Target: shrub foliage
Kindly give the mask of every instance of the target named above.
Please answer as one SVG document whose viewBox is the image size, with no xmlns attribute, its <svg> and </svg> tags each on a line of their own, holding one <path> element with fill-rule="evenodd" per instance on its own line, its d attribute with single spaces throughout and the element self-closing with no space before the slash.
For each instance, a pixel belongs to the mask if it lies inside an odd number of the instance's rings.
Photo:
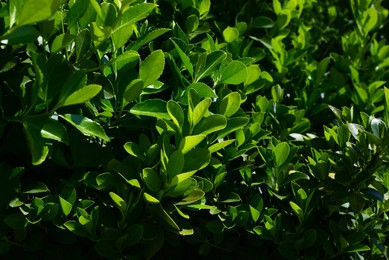
<svg viewBox="0 0 389 260">
<path fill-rule="evenodd" d="M 388 258 L 389 228 L 389 90 L 385 86 L 389 79 L 388 8 L 382 0 L 238 0 L 234 1 L 188 0 L 1 0 L 0 5 L 0 220 L 0 255 L 32 259 L 68 259 L 101 258 L 124 259 L 179 259 L 190 255 L 251 259 L 304 258 L 310 259 L 341 258 L 367 259 Z"/>
</svg>

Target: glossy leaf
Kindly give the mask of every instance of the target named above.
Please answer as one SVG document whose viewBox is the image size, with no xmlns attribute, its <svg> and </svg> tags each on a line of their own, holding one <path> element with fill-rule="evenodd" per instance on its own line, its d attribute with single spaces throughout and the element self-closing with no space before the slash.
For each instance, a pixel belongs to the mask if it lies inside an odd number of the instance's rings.
<svg viewBox="0 0 389 260">
<path fill-rule="evenodd" d="M 16 22 L 18 26 L 21 26 L 34 23 L 45 20 L 53 16 L 55 12 L 59 9 L 61 2 L 60 0 L 26 0 L 21 7 L 21 10 L 16 10 L 19 14 Z"/>
<path fill-rule="evenodd" d="M 286 161 L 289 155 L 290 151 L 290 146 L 285 142 L 281 142 L 275 147 L 274 152 L 275 160 L 277 167 L 281 167 Z"/>
<path fill-rule="evenodd" d="M 110 140 L 101 126 L 101 125 L 94 121 L 86 117 L 80 116 L 82 115 L 70 114 L 67 114 L 63 115 L 58 115 L 62 118 L 75 127 L 82 133 L 87 136 L 96 137 L 100 138 L 105 141 L 109 142 Z"/>
<path fill-rule="evenodd" d="M 162 119 L 170 119 L 170 117 L 167 111 L 166 106 L 166 101 L 159 99 L 148 99 L 144 101 L 133 106 L 130 110 L 131 113 L 135 115 L 147 116 L 154 117 Z"/>
<path fill-rule="evenodd" d="M 80 104 L 84 103 L 89 100 L 95 96 L 100 92 L 102 88 L 100 85 L 92 84 L 93 85 L 88 85 L 81 88 L 77 90 L 71 94 L 65 99 L 61 105 L 63 106 L 67 106 L 71 105 Z"/>
<path fill-rule="evenodd" d="M 159 78 L 162 74 L 164 69 L 165 61 L 164 54 L 162 50 L 157 50 L 153 52 L 141 63 L 139 71 L 139 76 L 144 82 L 144 86 L 146 87 L 151 84 Z"/>
<path fill-rule="evenodd" d="M 124 99 L 128 102 L 130 102 L 134 100 L 140 96 L 143 90 L 144 84 L 143 80 L 139 79 L 135 79 L 127 86 L 123 94 Z"/>
<path fill-rule="evenodd" d="M 178 148 L 182 153 L 182 154 L 186 154 L 188 152 L 200 143 L 205 139 L 206 135 L 202 134 L 199 135 L 185 136 L 181 141 Z"/>
<path fill-rule="evenodd" d="M 223 98 L 220 104 L 220 113 L 227 117 L 227 118 L 232 116 L 233 115 L 238 111 L 240 107 L 241 99 L 240 94 L 236 92 L 232 92 Z"/>
</svg>

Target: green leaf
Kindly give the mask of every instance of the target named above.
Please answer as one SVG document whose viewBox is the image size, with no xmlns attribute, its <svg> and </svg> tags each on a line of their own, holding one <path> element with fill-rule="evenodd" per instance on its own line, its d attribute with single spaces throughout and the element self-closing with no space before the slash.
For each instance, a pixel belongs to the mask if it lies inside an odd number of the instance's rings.
<svg viewBox="0 0 389 260">
<path fill-rule="evenodd" d="M 153 52 L 142 62 L 141 63 L 139 72 L 139 76 L 144 82 L 144 86 L 146 87 L 150 85 L 159 78 L 162 74 L 164 69 L 165 63 L 165 59 L 163 51 L 159 49 Z"/>
<path fill-rule="evenodd" d="M 73 35 L 64 33 L 64 34 L 57 35 L 53 42 L 51 46 L 51 53 L 55 53 L 61 50 L 66 47 L 74 40 L 75 36 Z"/>
<path fill-rule="evenodd" d="M 4 42 L 6 42 L 13 45 L 18 44 L 22 44 L 31 43 L 35 41 L 39 36 L 39 32 L 32 26 L 24 26 L 14 29 L 11 33 L 4 36 Z"/>
<path fill-rule="evenodd" d="M 227 56 L 226 52 L 222 51 L 215 51 L 206 56 L 205 64 L 204 62 L 199 59 L 199 63 L 197 64 L 195 81 L 197 82 L 203 78 L 209 75 L 217 69 L 220 64 Z"/>
<path fill-rule="evenodd" d="M 295 202 L 291 201 L 289 203 L 292 209 L 296 215 L 299 218 L 300 222 L 303 218 L 304 214 L 302 210 Z"/>
<path fill-rule="evenodd" d="M 241 117 L 238 117 L 228 118 L 227 124 L 224 128 L 223 126 L 223 130 L 219 132 L 218 137 L 218 138 L 222 138 L 231 133 L 235 131 L 244 127 L 249 122 L 249 118 L 240 116 Z"/>
<path fill-rule="evenodd" d="M 191 176 L 195 173 L 186 173 L 182 174 L 175 175 L 171 182 L 168 189 L 165 194 L 166 196 L 173 197 L 180 197 L 185 196 L 192 192 L 197 187 L 197 183 L 195 179 L 191 178 Z"/>
<path fill-rule="evenodd" d="M 110 37 L 111 33 L 111 29 L 110 27 L 106 27 L 100 26 L 95 22 L 92 22 L 90 27 L 91 39 L 93 40 L 95 47 L 97 47 Z"/>
<path fill-rule="evenodd" d="M 80 116 L 82 115 L 72 114 L 66 114 L 64 115 L 58 115 L 62 118 L 75 127 L 82 133 L 87 136 L 96 137 L 100 138 L 105 141 L 109 142 L 110 140 L 103 129 L 100 124 L 86 117 Z"/>
<path fill-rule="evenodd" d="M 47 156 L 48 156 L 49 150 L 45 143 L 45 141 L 42 136 L 41 132 L 45 123 L 47 119 L 42 117 L 32 118 L 24 121 L 23 124 L 27 141 L 32 157 L 32 165 L 38 165 L 44 162 Z"/>
<path fill-rule="evenodd" d="M 72 209 L 72 204 L 68 202 L 68 201 L 64 199 L 60 196 L 59 195 L 59 200 L 61 208 L 65 216 L 68 216 L 70 213 Z"/>
<path fill-rule="evenodd" d="M 182 173 L 193 173 L 204 168 L 209 164 L 211 157 L 210 151 L 208 149 L 200 148 L 195 148 L 191 150 L 186 154 L 185 155 L 185 160 L 184 167 L 182 171 Z"/>
<path fill-rule="evenodd" d="M 123 27 L 133 24 L 147 17 L 157 5 L 156 4 L 148 3 L 142 3 L 132 6 L 131 6 L 122 14 L 121 18 L 121 22 L 119 25 L 115 27 L 115 32 Z"/>
<path fill-rule="evenodd" d="M 144 45 L 148 43 L 162 35 L 170 31 L 172 29 L 166 28 L 159 28 L 148 33 L 144 36 L 138 39 L 137 40 L 133 45 L 130 45 L 130 49 L 133 50 L 137 50 Z"/>
<path fill-rule="evenodd" d="M 15 213 L 15 214 L 8 215 L 8 216 L 4 218 L 4 222 L 10 227 L 16 230 L 21 230 L 26 228 L 27 222 L 26 218 L 20 213 L 18 214 Z"/>
<path fill-rule="evenodd" d="M 226 42 L 229 43 L 233 42 L 238 39 L 239 35 L 239 30 L 234 27 L 229 27 L 229 26 L 223 30 L 223 36 Z"/>
<path fill-rule="evenodd" d="M 85 30 L 80 31 L 76 37 L 74 41 L 75 42 L 76 56 L 77 61 L 85 55 L 89 49 L 91 45 L 91 38 L 90 33 L 88 29 L 83 29 Z M 79 2 L 87 2 L 85 1 L 76 1 Z"/>
<path fill-rule="evenodd" d="M 249 65 L 247 68 L 247 76 L 245 82 L 244 81 L 245 86 L 247 86 L 253 83 L 257 80 L 258 80 L 261 75 L 261 71 L 258 65 Z"/>
<path fill-rule="evenodd" d="M 154 117 L 162 119 L 170 119 L 170 117 L 168 113 L 166 108 L 167 104 L 166 101 L 159 99 L 148 99 L 144 101 L 135 105 L 130 109 L 130 113 L 137 115 Z"/>
<path fill-rule="evenodd" d="M 191 76 L 193 77 L 194 71 L 193 66 L 189 58 L 181 49 L 176 42 L 172 39 L 171 40 L 173 44 L 174 44 L 175 48 L 179 55 L 185 67 L 188 71 Z"/>
<path fill-rule="evenodd" d="M 204 197 L 205 194 L 204 191 L 200 190 L 193 190 L 188 196 L 184 198 L 180 201 L 177 203 L 174 204 L 177 205 L 186 205 L 194 203 L 200 200 Z"/>
<path fill-rule="evenodd" d="M 274 26 L 274 22 L 271 18 L 264 16 L 259 16 L 255 18 L 252 25 L 255 28 L 272 28 Z"/>
<path fill-rule="evenodd" d="M 239 109 L 240 108 L 241 98 L 240 94 L 236 92 L 232 92 L 224 97 L 221 102 L 220 105 L 220 113 L 224 115 L 226 118 L 230 117 L 236 113 Z"/>
<path fill-rule="evenodd" d="M 184 113 L 180 105 L 176 102 L 172 100 L 169 100 L 167 103 L 167 111 L 169 115 L 175 124 L 181 129 L 183 128 L 185 118 L 184 117 Z"/>
<path fill-rule="evenodd" d="M 193 83 L 188 86 L 186 90 L 187 90 L 189 93 L 190 89 L 194 89 L 200 97 L 206 98 L 208 97 L 213 98 L 217 98 L 217 97 L 213 90 L 209 86 L 202 82 L 196 82 L 198 83 Z"/>
<path fill-rule="evenodd" d="M 109 194 L 112 200 L 116 206 L 122 213 L 123 215 L 127 208 L 127 204 L 120 196 L 113 192 L 109 192 Z"/>
<path fill-rule="evenodd" d="M 101 90 L 103 88 L 99 85 L 93 84 L 82 87 L 71 94 L 65 99 L 61 105 L 62 106 L 66 106 L 84 103 L 89 100 L 96 96 Z"/>
<path fill-rule="evenodd" d="M 192 127 L 196 126 L 205 115 L 207 112 L 212 102 L 213 101 L 209 98 L 206 98 L 197 104 L 193 110 L 193 111 L 189 117 L 190 117 L 189 119 Z"/>
<path fill-rule="evenodd" d="M 230 139 L 232 140 L 228 140 L 216 143 L 217 144 L 214 144 L 208 148 L 211 153 L 213 153 L 225 148 L 226 147 L 231 144 L 235 142 L 235 139 Z"/>
<path fill-rule="evenodd" d="M 364 22 L 363 27 L 365 34 L 366 34 L 372 30 L 376 25 L 378 21 L 378 16 L 377 11 L 375 7 L 371 7 L 366 11 L 364 13 Z"/>
<path fill-rule="evenodd" d="M 221 83 L 236 85 L 240 84 L 246 81 L 247 75 L 247 69 L 245 65 L 242 62 L 238 61 L 232 61 L 225 67 L 221 70 Z"/>
<path fill-rule="evenodd" d="M 150 168 L 144 168 L 142 171 L 143 180 L 144 180 L 147 187 L 153 192 L 159 192 L 161 188 L 161 184 L 162 182 L 161 178 L 157 172 L 154 169 Z"/>
<path fill-rule="evenodd" d="M 32 194 L 45 193 L 49 192 L 49 190 L 45 183 L 39 182 L 35 182 L 33 183 L 29 183 L 24 187 L 22 192 L 25 194 Z"/>
<path fill-rule="evenodd" d="M 193 32 L 198 28 L 199 24 L 199 19 L 197 15 L 195 14 L 193 14 L 186 17 L 185 22 L 185 29 L 187 33 L 189 33 Z"/>
<path fill-rule="evenodd" d="M 178 148 L 182 153 L 183 154 L 185 154 L 190 151 L 190 150 L 196 146 L 205 139 L 206 135 L 202 134 L 198 134 L 200 135 L 185 136 L 181 141 Z"/>
<path fill-rule="evenodd" d="M 159 204 L 160 202 L 160 201 L 151 195 L 145 192 L 143 194 L 143 199 L 144 197 L 145 201 L 151 204 Z"/>
<path fill-rule="evenodd" d="M 89 1 L 76 1 L 71 7 L 67 15 L 68 26 L 71 27 L 77 23 L 83 16 L 87 10 L 89 6 Z"/>
<path fill-rule="evenodd" d="M 18 26 L 21 26 L 31 24 L 45 20 L 53 16 L 55 12 L 59 9 L 61 2 L 60 0 L 26 0 L 21 7 L 21 10 L 17 10 L 20 15 L 16 17 L 17 21 L 16 22 Z"/>
<path fill-rule="evenodd" d="M 216 114 L 208 116 L 202 119 L 193 130 L 193 134 L 199 134 L 208 135 L 208 134 L 222 130 L 227 126 L 227 120 L 225 116 L 217 114 Z"/>
<path fill-rule="evenodd" d="M 166 168 L 167 174 L 171 180 L 174 176 L 175 176 L 181 173 L 184 167 L 184 156 L 182 152 L 178 150 L 176 151 L 174 151 L 170 156 L 168 160 L 168 163 Z"/>
<path fill-rule="evenodd" d="M 136 79 L 132 81 L 131 82 L 126 88 L 123 95 L 124 99 L 128 102 L 130 102 L 134 100 L 140 96 L 143 90 L 144 84 L 143 80 L 141 79 Z"/>
<path fill-rule="evenodd" d="M 279 168 L 285 163 L 288 157 L 290 152 L 290 148 L 287 142 L 281 142 L 275 147 L 274 152 L 273 150 L 276 166 Z"/>
</svg>

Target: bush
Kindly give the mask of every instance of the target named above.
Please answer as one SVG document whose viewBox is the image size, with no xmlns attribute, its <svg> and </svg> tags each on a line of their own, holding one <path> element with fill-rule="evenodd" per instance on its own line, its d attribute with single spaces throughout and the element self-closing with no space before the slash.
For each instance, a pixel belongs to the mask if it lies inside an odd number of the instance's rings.
<svg viewBox="0 0 389 260">
<path fill-rule="evenodd" d="M 319 1 L 312 0 L 264 1 L 157 0 L 151 1 L 129 0 L 5 0 L 0 2 L 0 76 L 2 80 L 0 91 L 0 220 L 0 254 L 6 257 L 37 259 L 47 258 L 178 259 L 190 256 L 260 259 L 291 258 L 319 259 L 323 258 L 388 259 L 389 207 L 389 90 L 385 86 L 389 78 L 388 7 L 381 0 Z"/>
</svg>

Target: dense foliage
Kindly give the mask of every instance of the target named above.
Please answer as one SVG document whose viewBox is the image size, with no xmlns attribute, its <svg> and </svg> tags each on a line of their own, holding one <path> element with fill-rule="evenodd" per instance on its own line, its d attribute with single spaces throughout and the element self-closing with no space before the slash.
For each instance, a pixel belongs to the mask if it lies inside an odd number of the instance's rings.
<svg viewBox="0 0 389 260">
<path fill-rule="evenodd" d="M 84 259 L 101 258 L 124 259 L 179 259 L 191 255 L 232 259 L 324 258 L 389 259 L 389 90 L 385 86 L 389 79 L 389 23 L 387 2 L 380 0 L 148 0 L 0 0 L 0 7 L 0 238 L 0 255 L 17 259 Z"/>
</svg>

